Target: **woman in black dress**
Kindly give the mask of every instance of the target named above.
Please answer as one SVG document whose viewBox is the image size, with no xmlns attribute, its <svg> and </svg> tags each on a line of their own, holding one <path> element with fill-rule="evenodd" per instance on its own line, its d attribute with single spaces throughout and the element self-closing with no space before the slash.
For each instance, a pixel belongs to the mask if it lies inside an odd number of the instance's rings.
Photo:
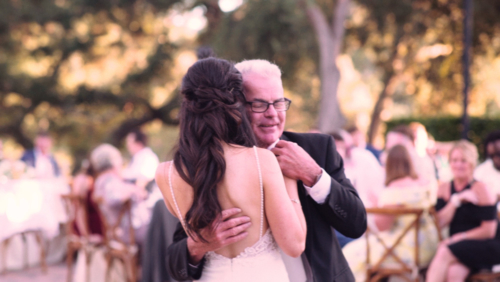
<svg viewBox="0 0 500 282">
<path fill-rule="evenodd" d="M 496 206 L 496 195 L 482 183 L 473 179 L 473 172 L 477 162 L 478 155 L 476 146 L 464 139 L 455 143 L 450 152 L 449 160 L 454 179 L 449 183 L 444 183 L 439 187 L 436 207 L 439 223 L 441 227 L 449 226 L 449 233 L 450 237 L 441 243 L 435 256 L 432 261 L 427 274 L 427 281 L 431 282 L 438 281 L 465 281 L 468 275 L 483 269 L 489 269 L 496 264 L 500 264 L 500 236 Z"/>
</svg>

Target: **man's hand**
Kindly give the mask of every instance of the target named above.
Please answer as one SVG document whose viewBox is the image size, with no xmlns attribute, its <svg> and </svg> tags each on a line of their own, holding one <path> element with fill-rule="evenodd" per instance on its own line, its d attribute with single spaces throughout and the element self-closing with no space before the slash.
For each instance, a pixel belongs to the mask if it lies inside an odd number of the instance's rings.
<svg viewBox="0 0 500 282">
<path fill-rule="evenodd" d="M 244 239 L 248 234 L 247 229 L 251 226 L 250 217 L 246 216 L 242 216 L 230 219 L 229 218 L 241 212 L 240 208 L 230 208 L 232 209 L 223 210 L 222 215 L 213 222 L 212 225 L 202 230 L 201 234 L 207 242 L 203 242 L 202 240 L 197 238 L 195 242 L 190 236 L 187 241 L 187 245 L 190 256 L 190 263 L 197 265 L 208 251 L 214 251 L 221 248 Z"/>
<path fill-rule="evenodd" d="M 457 194 L 458 195 L 461 202 L 468 202 L 473 204 L 477 204 L 478 202 L 478 198 L 475 192 L 469 189 L 467 190 L 465 190 Z"/>
<path fill-rule="evenodd" d="M 318 175 L 322 174 L 322 169 L 306 151 L 295 143 L 287 141 L 281 140 L 277 143 L 275 148 L 271 150 L 276 156 L 283 174 L 291 179 L 300 180 L 307 186 L 311 187 L 316 183 Z"/>
</svg>

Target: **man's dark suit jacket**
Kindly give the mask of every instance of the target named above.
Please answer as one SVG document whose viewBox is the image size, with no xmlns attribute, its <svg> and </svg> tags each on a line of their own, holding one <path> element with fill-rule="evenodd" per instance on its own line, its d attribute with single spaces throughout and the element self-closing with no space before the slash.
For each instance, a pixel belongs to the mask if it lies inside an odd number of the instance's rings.
<svg viewBox="0 0 500 282">
<path fill-rule="evenodd" d="M 25 151 L 25 152 L 21 158 L 21 161 L 25 162 L 27 166 L 36 167 L 36 157 L 34 149 L 32 149 Z M 56 176 L 60 176 L 60 169 L 57 163 L 52 155 L 48 158 L 50 158 L 50 161 L 53 167 L 54 175 Z"/>
<path fill-rule="evenodd" d="M 306 193 L 301 181 L 298 181 L 299 195 L 307 225 L 307 232 L 305 254 L 311 267 L 314 279 L 318 282 L 331 281 L 354 281 L 353 275 L 344 257 L 335 234 L 334 229 L 348 237 L 359 238 L 365 231 L 367 226 L 366 213 L 364 206 L 350 181 L 345 177 L 342 158 L 337 152 L 332 138 L 326 135 L 284 132 L 281 139 L 297 143 L 301 147 L 331 176 L 331 191 L 323 204 L 319 204 Z M 180 281 L 201 278 L 204 258 L 197 269 L 188 265 L 187 235 L 179 224 L 174 237 L 174 242 L 167 250 L 167 262 L 168 270 L 172 277 Z"/>
</svg>

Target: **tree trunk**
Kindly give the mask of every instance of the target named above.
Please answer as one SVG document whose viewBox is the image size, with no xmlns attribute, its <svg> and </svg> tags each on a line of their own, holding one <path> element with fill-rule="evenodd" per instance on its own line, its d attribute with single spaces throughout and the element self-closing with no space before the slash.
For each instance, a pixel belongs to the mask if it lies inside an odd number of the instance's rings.
<svg viewBox="0 0 500 282">
<path fill-rule="evenodd" d="M 325 16 L 315 4 L 309 4 L 307 8 L 307 16 L 313 27 L 317 38 L 320 51 L 320 66 L 321 88 L 321 101 L 318 122 L 318 129 L 325 133 L 337 131 L 342 128 L 346 120 L 341 111 L 338 101 L 337 93 L 340 80 L 340 72 L 336 64 L 336 59 L 340 53 L 342 45 L 345 30 L 344 23 L 349 11 L 350 0 L 339 0 L 334 11 L 334 18 L 330 27 Z"/>
<path fill-rule="evenodd" d="M 373 145 L 374 140 L 381 122 L 381 118 L 380 116 L 384 108 L 384 101 L 389 95 L 388 87 L 392 80 L 394 76 L 394 72 L 393 71 L 386 75 L 386 77 L 384 81 L 384 85 L 383 89 L 380 94 L 375 105 L 372 113 L 371 120 L 368 132 L 368 138 L 367 143 Z"/>
<path fill-rule="evenodd" d="M 380 94 L 375 105 L 372 113 L 371 120 L 368 132 L 368 138 L 367 143 L 373 145 L 374 140 L 381 122 L 381 114 L 384 109 L 384 103 L 385 99 L 392 95 L 392 91 L 393 92 L 389 86 L 397 75 L 394 69 L 394 63 L 397 58 L 398 52 L 398 46 L 400 42 L 403 35 L 403 30 L 401 26 L 397 28 L 391 56 L 385 65 L 384 70 L 385 72 L 384 85 L 383 89 Z"/>
</svg>

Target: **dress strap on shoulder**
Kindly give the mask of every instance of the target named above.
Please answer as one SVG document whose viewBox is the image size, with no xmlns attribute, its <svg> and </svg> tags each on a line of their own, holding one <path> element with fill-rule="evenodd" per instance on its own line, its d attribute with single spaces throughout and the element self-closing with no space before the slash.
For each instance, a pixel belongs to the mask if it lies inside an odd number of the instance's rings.
<svg viewBox="0 0 500 282">
<path fill-rule="evenodd" d="M 172 161 L 170 163 L 168 179 L 169 177 L 169 185 L 171 193 L 175 208 L 178 215 L 178 219 L 179 219 L 183 227 L 186 231 L 187 232 L 186 226 L 183 218 L 181 213 L 177 202 L 175 196 L 172 184 L 172 172 L 174 164 L 174 162 Z"/>
<path fill-rule="evenodd" d="M 264 197 L 263 184 L 261 171 L 259 157 L 258 158 L 257 147 L 255 146 L 253 146 L 256 159 L 259 177 L 259 182 L 261 198 L 261 211 L 260 230 L 259 237 L 260 239 L 263 235 L 264 212 Z"/>
</svg>

